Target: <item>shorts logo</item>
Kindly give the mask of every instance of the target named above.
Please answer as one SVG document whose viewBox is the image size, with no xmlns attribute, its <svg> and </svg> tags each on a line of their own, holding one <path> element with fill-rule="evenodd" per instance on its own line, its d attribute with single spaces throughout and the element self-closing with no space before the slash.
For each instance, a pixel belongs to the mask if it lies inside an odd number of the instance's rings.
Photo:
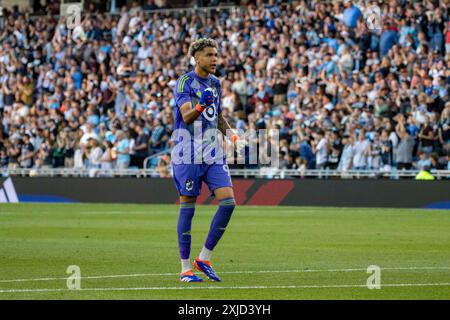
<svg viewBox="0 0 450 320">
<path fill-rule="evenodd" d="M 185 187 L 187 191 L 192 191 L 193 189 L 194 184 L 193 180 L 189 179 L 188 179 L 185 184 Z"/>
</svg>

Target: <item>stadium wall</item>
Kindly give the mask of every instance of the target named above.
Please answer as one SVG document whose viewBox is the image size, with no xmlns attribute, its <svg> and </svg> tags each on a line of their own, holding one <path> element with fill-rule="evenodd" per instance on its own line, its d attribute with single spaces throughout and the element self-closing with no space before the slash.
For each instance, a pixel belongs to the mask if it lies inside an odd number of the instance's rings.
<svg viewBox="0 0 450 320">
<path fill-rule="evenodd" d="M 400 180 L 371 180 L 367 179 L 353 180 L 295 179 L 289 180 L 241 179 L 233 178 L 236 201 L 239 205 L 259 205 L 360 207 L 424 208 L 431 208 L 450 209 L 450 180 L 428 181 Z M 177 192 L 171 179 L 149 178 L 115 178 L 33 177 L 14 177 L 12 178 L 0 178 L 0 202 L 65 202 L 110 203 L 128 203 L 177 204 Z M 198 199 L 197 204 L 217 204 L 204 185 L 202 192 Z"/>
</svg>

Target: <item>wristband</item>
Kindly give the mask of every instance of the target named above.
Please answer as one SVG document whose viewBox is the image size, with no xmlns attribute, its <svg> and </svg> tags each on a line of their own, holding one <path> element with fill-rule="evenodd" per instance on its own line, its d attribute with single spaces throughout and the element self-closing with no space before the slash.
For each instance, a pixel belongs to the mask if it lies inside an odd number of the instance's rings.
<svg viewBox="0 0 450 320">
<path fill-rule="evenodd" d="M 202 113 L 205 109 L 204 107 L 199 104 L 198 103 L 195 107 L 195 109 L 197 112 Z"/>
<path fill-rule="evenodd" d="M 230 140 L 234 143 L 240 139 L 238 135 L 237 134 L 233 134 L 230 138 Z"/>
</svg>

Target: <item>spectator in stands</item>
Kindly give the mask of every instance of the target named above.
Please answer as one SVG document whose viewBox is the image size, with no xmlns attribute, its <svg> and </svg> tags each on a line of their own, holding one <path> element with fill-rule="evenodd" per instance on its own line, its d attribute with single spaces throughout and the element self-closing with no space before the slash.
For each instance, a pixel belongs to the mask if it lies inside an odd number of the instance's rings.
<svg viewBox="0 0 450 320">
<path fill-rule="evenodd" d="M 65 156 L 66 150 L 65 141 L 62 139 L 58 139 L 55 146 L 51 149 L 51 153 L 52 165 L 55 169 L 56 168 L 64 167 L 65 163 Z"/>
<path fill-rule="evenodd" d="M 90 170 L 91 169 L 100 168 L 101 164 L 100 160 L 103 154 L 103 150 L 100 148 L 98 140 L 94 138 L 90 138 L 88 141 L 89 147 L 90 147 L 90 151 L 88 161 Z"/>
<path fill-rule="evenodd" d="M 128 141 L 128 147 L 130 158 L 129 168 L 130 167 L 137 167 L 135 153 L 135 141 L 136 133 L 134 129 L 129 128 L 129 129 L 125 131 L 126 138 Z"/>
<path fill-rule="evenodd" d="M 368 161 L 368 166 L 369 170 L 374 170 L 378 171 L 381 168 L 382 164 L 381 160 L 382 144 L 379 132 L 374 131 L 376 132 L 373 133 L 373 137 L 370 142 L 369 149 L 368 154 L 369 152 Z"/>
<path fill-rule="evenodd" d="M 334 170 L 338 168 L 339 162 L 341 157 L 343 145 L 342 144 L 340 136 L 339 138 L 339 133 L 337 130 L 333 130 L 331 134 L 330 143 L 330 150 L 327 162 L 327 167 L 332 170 Z"/>
<path fill-rule="evenodd" d="M 339 161 L 338 170 L 343 171 L 347 171 L 352 170 L 353 162 L 353 157 L 355 152 L 354 145 L 354 140 L 353 136 L 349 135 L 344 135 L 342 141 L 343 146 L 342 150 L 342 154 Z"/>
<path fill-rule="evenodd" d="M 161 8 L 154 2 L 156 1 L 150 0 L 146 0 L 144 6 L 143 5 L 143 10 L 156 10 Z"/>
<path fill-rule="evenodd" d="M 398 35 L 396 26 L 389 22 L 387 22 L 383 32 L 382 32 L 380 40 L 380 56 L 383 57 L 387 55 L 389 51 L 398 41 Z"/>
<path fill-rule="evenodd" d="M 393 164 L 393 144 L 389 137 L 389 131 L 383 128 L 380 139 L 381 145 L 380 155 L 381 157 L 381 166 L 383 171 L 390 171 Z"/>
<path fill-rule="evenodd" d="M 431 160 L 430 159 L 424 151 L 420 151 L 419 154 L 419 159 L 415 164 L 416 169 L 420 170 L 421 172 L 426 167 L 430 168 L 431 164 Z"/>
<path fill-rule="evenodd" d="M 301 142 L 300 147 L 299 153 L 301 158 L 305 160 L 307 164 L 307 169 L 311 169 L 315 168 L 316 157 L 310 144 L 308 139 L 305 137 L 300 139 L 303 141 Z"/>
<path fill-rule="evenodd" d="M 357 22 L 362 16 L 362 14 L 359 8 L 353 4 L 351 0 L 343 0 L 345 8 L 343 15 L 343 20 L 345 25 L 350 28 L 355 28 L 357 24 Z"/>
<path fill-rule="evenodd" d="M 159 157 L 158 166 L 157 164 L 156 171 L 157 171 L 160 178 L 167 178 L 171 177 L 171 170 L 172 172 L 171 165 L 171 158 L 169 153 L 165 153 Z"/>
<path fill-rule="evenodd" d="M 7 147 L 8 164 L 8 168 L 13 169 L 19 168 L 19 164 L 18 160 L 20 153 L 21 152 L 18 138 L 15 137 L 11 139 L 11 143 L 10 141 L 6 141 L 5 144 L 6 149 Z"/>
<path fill-rule="evenodd" d="M 126 169 L 128 168 L 130 164 L 130 160 L 129 147 L 130 143 L 128 139 L 127 138 L 126 133 L 122 131 L 120 131 L 117 135 L 117 143 L 116 147 L 117 149 L 117 153 L 116 168 L 121 169 Z"/>
<path fill-rule="evenodd" d="M 361 130 L 358 135 L 358 139 L 356 141 L 354 145 L 353 166 L 354 171 L 355 170 L 365 170 L 369 169 L 368 165 L 368 161 L 370 153 L 370 143 L 368 139 L 366 138 L 366 134 L 364 130 Z"/>
<path fill-rule="evenodd" d="M 8 156 L 6 151 L 7 150 L 3 148 L 1 149 L 0 150 L 0 168 L 7 168 L 8 166 Z"/>
<path fill-rule="evenodd" d="M 32 167 L 34 163 L 35 149 L 33 145 L 30 140 L 30 134 L 26 133 L 23 137 L 23 141 L 20 147 L 20 155 L 18 158 L 19 163 L 21 168 L 30 168 Z"/>
<path fill-rule="evenodd" d="M 149 148 L 149 137 L 147 133 L 145 133 L 143 128 L 141 124 L 139 124 L 135 127 L 137 135 L 134 148 L 135 152 L 136 160 L 136 164 L 139 168 L 143 168 L 143 164 L 146 157 L 147 158 L 149 154 L 148 152 Z"/>
<path fill-rule="evenodd" d="M 83 146 L 87 146 L 89 143 L 88 144 L 89 139 L 94 139 L 98 140 L 99 139 L 97 134 L 94 131 L 94 126 L 92 123 L 88 122 L 89 123 L 85 123 L 84 126 L 81 127 L 82 128 L 84 127 L 83 132 L 84 132 L 80 140 L 80 144 Z"/>
<path fill-rule="evenodd" d="M 430 123 L 430 119 L 429 116 L 424 116 L 424 119 L 418 136 L 420 143 L 420 149 L 425 152 L 428 157 L 432 151 L 433 153 L 433 147 L 435 138 L 434 136 L 434 132 L 433 128 Z"/>
<path fill-rule="evenodd" d="M 47 138 L 44 143 L 40 144 L 38 147 L 36 154 L 36 167 L 39 168 L 52 168 L 53 164 L 53 146 L 51 140 Z"/>
<path fill-rule="evenodd" d="M 402 170 L 406 169 L 407 170 L 411 169 L 413 160 L 414 137 L 410 135 L 407 131 L 405 127 L 405 121 L 403 115 L 398 115 L 397 119 L 398 121 L 395 129 L 398 137 L 399 137 L 399 142 L 396 151 L 396 155 L 397 169 Z"/>
<path fill-rule="evenodd" d="M 329 149 L 329 142 L 327 137 L 323 131 L 318 131 L 313 142 L 313 151 L 316 157 L 316 168 L 320 170 L 325 168 L 327 165 Z"/>
<path fill-rule="evenodd" d="M 163 150 L 168 139 L 167 133 L 166 133 L 164 128 L 160 119 L 155 119 L 153 123 L 153 129 L 152 134 L 150 140 L 150 146 L 152 153 L 156 153 Z"/>
<path fill-rule="evenodd" d="M 113 145 L 110 141 L 104 140 L 103 143 L 104 150 L 99 160 L 100 164 L 100 169 L 105 170 L 109 170 L 114 168 L 114 164 L 113 153 Z"/>
</svg>

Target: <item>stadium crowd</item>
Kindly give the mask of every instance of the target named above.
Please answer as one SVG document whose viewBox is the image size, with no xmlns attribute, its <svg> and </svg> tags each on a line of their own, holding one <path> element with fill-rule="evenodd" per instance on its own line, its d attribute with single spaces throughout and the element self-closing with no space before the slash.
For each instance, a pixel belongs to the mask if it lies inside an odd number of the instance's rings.
<svg viewBox="0 0 450 320">
<path fill-rule="evenodd" d="M 210 37 L 218 41 L 220 58 L 217 74 L 222 80 L 222 103 L 224 115 L 233 127 L 240 129 L 280 129 L 280 168 L 297 169 L 383 170 L 400 169 L 450 169 L 450 106 L 449 97 L 450 75 L 450 33 L 449 10 L 445 1 L 422 1 L 394 0 L 383 2 L 353 1 L 255 1 L 235 10 L 185 11 L 181 14 L 158 12 L 146 13 L 143 9 L 157 9 L 151 0 L 142 4 L 135 2 L 115 15 L 98 12 L 93 5 L 82 13 L 81 25 L 70 31 L 63 17 L 59 20 L 50 15 L 34 17 L 21 13 L 5 13 L 0 35 L 0 167 L 18 168 L 63 167 L 88 168 L 119 168 L 142 167 L 147 156 L 161 153 L 146 165 L 159 168 L 160 176 L 170 175 L 170 156 L 163 152 L 170 149 L 170 138 L 173 125 L 173 88 L 178 77 L 192 68 L 192 60 L 187 55 L 190 42 L 200 37 Z M 376 24 L 367 24 L 363 12 L 368 5 L 379 5 L 381 12 L 380 30 Z"/>
</svg>

